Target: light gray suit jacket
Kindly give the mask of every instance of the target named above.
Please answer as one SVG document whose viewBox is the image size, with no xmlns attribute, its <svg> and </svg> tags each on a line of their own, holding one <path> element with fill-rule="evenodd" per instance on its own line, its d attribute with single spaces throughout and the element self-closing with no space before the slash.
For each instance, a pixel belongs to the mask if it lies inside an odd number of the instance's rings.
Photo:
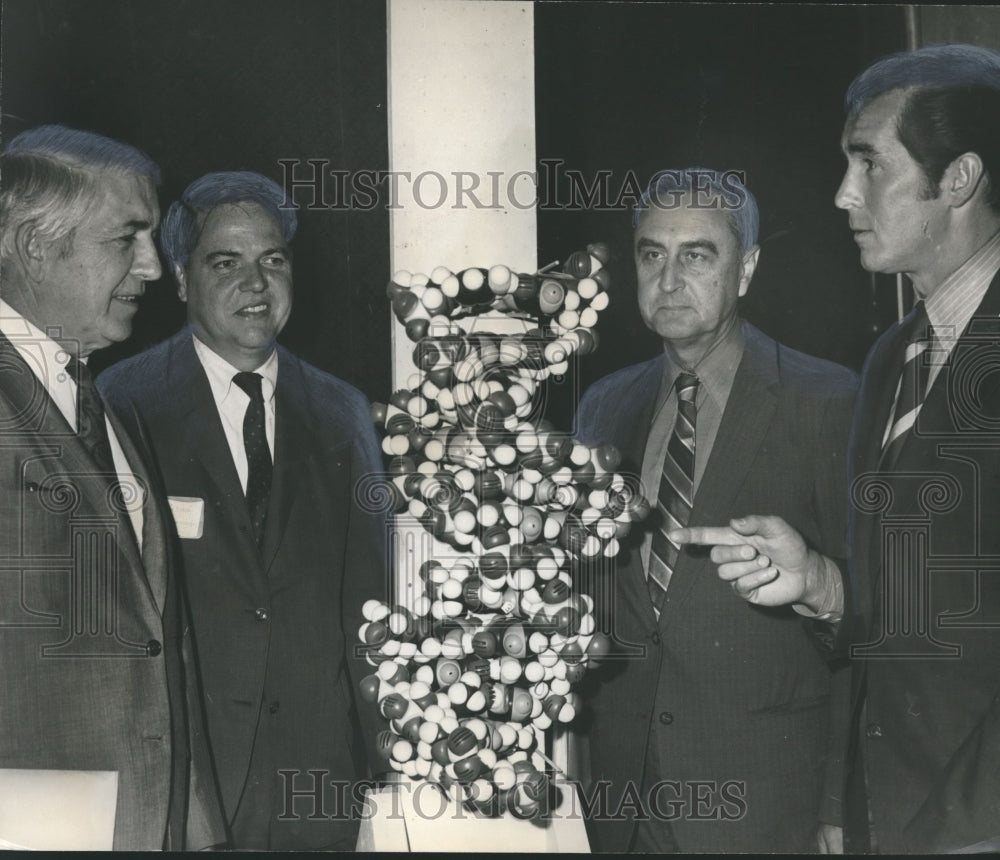
<svg viewBox="0 0 1000 860">
<path fill-rule="evenodd" d="M 109 414 L 128 461 L 146 492 L 142 552 L 112 480 L 101 472 L 32 371 L 7 339 L 0 336 L 0 768 L 118 771 L 118 789 L 114 849 L 202 848 L 224 840 L 209 762 L 196 701 L 188 705 L 194 679 L 184 660 L 187 633 L 180 593 L 171 565 L 165 501 L 140 440 L 133 440 L 113 415 Z"/>
</svg>

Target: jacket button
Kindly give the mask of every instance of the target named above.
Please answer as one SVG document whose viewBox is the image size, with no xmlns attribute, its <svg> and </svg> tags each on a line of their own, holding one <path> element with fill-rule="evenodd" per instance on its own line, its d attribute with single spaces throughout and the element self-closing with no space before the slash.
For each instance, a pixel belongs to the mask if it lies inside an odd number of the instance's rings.
<svg viewBox="0 0 1000 860">
<path fill-rule="evenodd" d="M 865 733 L 868 738 L 878 738 L 882 737 L 883 733 L 882 727 L 876 723 L 868 723 Z"/>
<path fill-rule="evenodd" d="M 160 642 L 154 639 L 150 639 L 146 645 L 146 654 L 150 657 L 157 657 L 162 651 L 162 646 Z"/>
<path fill-rule="evenodd" d="M 280 707 L 280 701 L 273 701 L 269 706 L 269 711 L 271 714 L 275 714 L 279 711 Z"/>
<path fill-rule="evenodd" d="M 651 635 L 651 641 L 658 646 L 661 642 L 661 638 L 658 632 L 654 631 Z"/>
<path fill-rule="evenodd" d="M 258 608 L 255 612 L 255 617 L 260 621 L 266 621 L 268 618 L 268 611 L 264 608 Z"/>
<path fill-rule="evenodd" d="M 669 725 L 673 723 L 674 717 L 672 713 L 664 711 L 659 714 L 659 721 L 664 725 Z"/>
</svg>

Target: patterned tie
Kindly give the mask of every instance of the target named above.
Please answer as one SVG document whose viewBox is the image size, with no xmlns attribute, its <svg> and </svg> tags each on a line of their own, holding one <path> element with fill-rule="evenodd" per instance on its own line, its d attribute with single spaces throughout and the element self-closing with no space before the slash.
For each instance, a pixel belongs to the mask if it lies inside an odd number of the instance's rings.
<svg viewBox="0 0 1000 860">
<path fill-rule="evenodd" d="M 103 403 L 94 383 L 93 378 L 86 363 L 73 356 L 67 362 L 66 369 L 77 384 L 77 435 L 84 446 L 101 469 L 116 481 L 117 479 L 107 429 Z"/>
<path fill-rule="evenodd" d="M 903 366 L 898 387 L 893 420 L 884 434 L 880 467 L 892 468 L 906 439 L 907 434 L 915 423 L 924 399 L 929 375 L 929 363 L 925 355 L 930 345 L 933 334 L 923 301 L 917 303 L 915 318 L 911 321 Z"/>
<path fill-rule="evenodd" d="M 667 446 L 657 500 L 661 516 L 660 524 L 653 536 L 647 576 L 647 588 L 658 619 L 679 551 L 679 546 L 670 541 L 667 534 L 670 530 L 686 526 L 693 504 L 696 411 L 695 402 L 699 381 L 695 375 L 681 372 L 674 383 L 677 396 L 677 415 L 675 425 Z"/>
<path fill-rule="evenodd" d="M 235 375 L 233 380 L 249 397 L 250 401 L 245 414 L 243 428 L 244 445 L 248 463 L 248 475 L 246 491 L 246 500 L 258 547 L 262 544 L 272 475 L 272 461 L 266 435 L 265 422 L 265 408 L 262 390 L 262 378 L 258 373 L 242 372 Z"/>
</svg>

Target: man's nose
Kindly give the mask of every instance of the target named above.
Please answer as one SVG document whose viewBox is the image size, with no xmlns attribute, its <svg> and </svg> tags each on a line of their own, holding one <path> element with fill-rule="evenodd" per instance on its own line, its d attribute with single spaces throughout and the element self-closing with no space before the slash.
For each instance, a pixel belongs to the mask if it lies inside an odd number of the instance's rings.
<svg viewBox="0 0 1000 860">
<path fill-rule="evenodd" d="M 136 241 L 136 248 L 131 270 L 132 274 L 144 281 L 157 281 L 161 276 L 162 270 L 155 244 L 151 236 L 139 236 Z"/>
<path fill-rule="evenodd" d="M 857 183 L 853 176 L 852 170 L 848 169 L 845 173 L 841 183 L 835 195 L 834 203 L 838 208 L 845 209 L 857 208 L 861 206 L 862 202 L 862 197 L 857 187 Z"/>
<path fill-rule="evenodd" d="M 260 265 L 254 265 L 249 270 L 246 277 L 240 281 L 240 289 L 249 292 L 263 292 L 268 288 L 267 271 Z"/>
<path fill-rule="evenodd" d="M 669 259 L 664 262 L 659 275 L 659 286 L 661 291 L 669 293 L 674 292 L 682 286 L 683 282 L 681 277 L 680 266 L 676 260 Z"/>
</svg>

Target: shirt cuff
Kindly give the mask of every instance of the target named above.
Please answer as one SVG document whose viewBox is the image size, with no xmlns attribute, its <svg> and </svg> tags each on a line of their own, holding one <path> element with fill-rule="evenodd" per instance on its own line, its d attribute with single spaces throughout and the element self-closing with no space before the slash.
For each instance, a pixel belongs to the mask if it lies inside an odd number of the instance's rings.
<svg viewBox="0 0 1000 860">
<path fill-rule="evenodd" d="M 795 612 L 807 618 L 834 623 L 839 622 L 843 616 L 844 601 L 843 582 L 840 571 L 835 562 L 825 556 L 820 555 L 821 562 L 824 567 L 823 576 L 824 593 L 818 611 L 814 612 L 803 604 L 792 604 Z"/>
</svg>

